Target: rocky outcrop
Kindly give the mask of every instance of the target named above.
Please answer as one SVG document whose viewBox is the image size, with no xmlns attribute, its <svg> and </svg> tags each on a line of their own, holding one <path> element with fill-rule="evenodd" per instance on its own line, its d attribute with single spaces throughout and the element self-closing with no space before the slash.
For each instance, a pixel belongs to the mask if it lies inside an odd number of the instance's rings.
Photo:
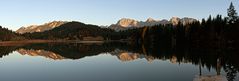
<svg viewBox="0 0 239 81">
<path fill-rule="evenodd" d="M 52 22 L 46 23 L 42 25 L 33 25 L 26 27 L 22 27 L 15 32 L 22 34 L 27 33 L 39 32 L 42 32 L 53 29 L 54 28 L 59 27 L 59 26 L 64 24 L 68 22 L 62 21 L 54 21 Z"/>
</svg>

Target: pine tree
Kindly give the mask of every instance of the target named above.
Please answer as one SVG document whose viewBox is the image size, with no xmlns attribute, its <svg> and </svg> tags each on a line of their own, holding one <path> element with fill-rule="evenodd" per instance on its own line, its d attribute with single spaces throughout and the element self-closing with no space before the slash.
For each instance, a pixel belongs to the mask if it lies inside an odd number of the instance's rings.
<svg viewBox="0 0 239 81">
<path fill-rule="evenodd" d="M 227 11 L 228 11 L 228 20 L 229 24 L 235 23 L 238 19 L 238 16 L 234 6 L 232 2 L 231 3 Z"/>
</svg>

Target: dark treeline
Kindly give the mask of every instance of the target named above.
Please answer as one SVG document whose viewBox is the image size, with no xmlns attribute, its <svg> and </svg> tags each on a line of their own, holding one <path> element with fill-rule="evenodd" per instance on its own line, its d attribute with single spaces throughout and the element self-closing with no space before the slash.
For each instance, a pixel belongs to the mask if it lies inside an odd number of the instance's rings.
<svg viewBox="0 0 239 81">
<path fill-rule="evenodd" d="M 184 46 L 205 48 L 218 49 L 230 48 L 229 49 L 239 48 L 239 37 L 238 39 L 239 33 L 239 18 L 234 8 L 233 4 L 231 4 L 229 9 L 228 10 L 228 17 L 223 18 L 221 15 L 216 15 L 218 16 L 214 17 L 209 16 L 209 18 L 198 21 L 192 23 L 184 24 L 180 22 L 179 23 L 178 25 L 170 25 L 172 24 L 164 25 L 158 25 L 150 27 L 145 27 L 138 29 L 134 29 L 134 31 L 136 30 L 140 31 L 138 33 L 131 36 L 131 38 L 133 38 L 139 41 L 147 46 L 167 44 L 169 46 L 175 46 L 184 47 Z M 131 30 L 126 30 L 129 31 Z"/>
<path fill-rule="evenodd" d="M 0 41 L 7 41 L 11 40 L 14 41 L 18 40 L 22 40 L 25 38 L 19 34 L 16 33 L 6 28 L 3 28 L 1 25 L 0 27 Z"/>
<path fill-rule="evenodd" d="M 238 39 L 239 31 L 239 22 L 232 23 L 230 24 L 226 21 L 229 21 L 225 18 L 222 18 L 219 14 L 217 17 L 213 18 L 209 17 L 207 20 L 203 19 L 202 22 L 194 22 L 190 24 L 186 25 L 180 24 L 175 26 L 171 25 L 159 25 L 151 27 L 146 27 L 139 29 L 140 31 L 139 35 L 135 36 L 137 38 L 141 40 L 143 41 L 141 42 L 148 44 L 148 43 L 152 44 L 157 43 L 168 44 L 180 46 L 183 45 L 183 46 L 188 45 L 195 47 L 207 47 L 214 48 L 231 47 L 235 47 L 239 46 L 239 37 Z"/>
</svg>

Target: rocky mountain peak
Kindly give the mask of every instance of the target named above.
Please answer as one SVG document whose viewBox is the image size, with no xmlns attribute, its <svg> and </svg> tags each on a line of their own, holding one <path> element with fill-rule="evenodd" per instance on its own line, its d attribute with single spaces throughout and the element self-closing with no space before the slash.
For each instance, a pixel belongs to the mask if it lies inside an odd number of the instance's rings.
<svg viewBox="0 0 239 81">
<path fill-rule="evenodd" d="M 118 25 L 124 27 L 130 27 L 137 26 L 138 21 L 137 21 L 133 19 L 125 18 L 121 18 L 123 19 L 120 19 L 116 25 Z"/>
<path fill-rule="evenodd" d="M 177 25 L 179 23 L 180 19 L 179 17 L 172 17 L 170 20 L 170 21 L 173 25 Z"/>
<path fill-rule="evenodd" d="M 46 23 L 42 25 L 31 25 L 26 27 L 22 27 L 15 32 L 22 34 L 27 33 L 39 32 L 43 32 L 49 30 L 50 30 L 63 24 L 68 23 L 65 21 L 54 21 L 52 22 Z"/>
<path fill-rule="evenodd" d="M 156 20 L 154 20 L 154 19 L 150 17 L 150 18 L 147 19 L 146 22 L 156 22 Z"/>
</svg>

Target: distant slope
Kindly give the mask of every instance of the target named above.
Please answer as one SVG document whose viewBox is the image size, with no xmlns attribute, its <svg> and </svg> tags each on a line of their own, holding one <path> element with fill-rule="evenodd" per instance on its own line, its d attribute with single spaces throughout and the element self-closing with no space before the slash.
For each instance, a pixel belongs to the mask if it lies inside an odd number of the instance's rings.
<svg viewBox="0 0 239 81">
<path fill-rule="evenodd" d="M 22 34 L 27 33 L 39 32 L 43 32 L 49 30 L 50 30 L 63 24 L 68 23 L 64 21 L 54 21 L 52 22 L 46 23 L 42 25 L 33 25 L 26 27 L 22 27 L 15 32 Z"/>
</svg>

